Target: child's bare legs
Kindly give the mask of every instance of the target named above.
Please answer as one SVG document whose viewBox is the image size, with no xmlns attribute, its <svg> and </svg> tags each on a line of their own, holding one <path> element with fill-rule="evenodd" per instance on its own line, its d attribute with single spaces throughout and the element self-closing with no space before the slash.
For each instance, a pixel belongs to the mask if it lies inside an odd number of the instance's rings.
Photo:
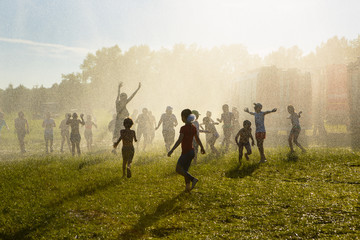
<svg viewBox="0 0 360 240">
<path fill-rule="evenodd" d="M 53 152 L 53 140 L 51 137 L 50 142 L 50 152 Z"/>
<path fill-rule="evenodd" d="M 123 161 L 122 170 L 123 174 L 122 177 L 125 177 L 126 175 L 126 168 L 127 162 L 124 158 Z"/>
<path fill-rule="evenodd" d="M 293 134 L 293 142 L 303 151 L 301 152 L 306 152 L 306 151 L 298 141 L 297 142 L 299 135 L 300 131 L 296 132 Z M 290 149 L 291 147 L 291 151 L 294 151 L 292 146 L 291 139 L 288 140 L 290 140 L 289 143 L 290 145 L 291 143 Z"/>
<path fill-rule="evenodd" d="M 225 151 L 228 151 L 229 145 L 230 144 L 231 132 L 230 130 L 225 130 L 224 128 L 224 138 L 221 146 L 223 147 L 224 143 L 225 145 Z"/>
<path fill-rule="evenodd" d="M 243 149 L 244 145 L 240 143 L 239 144 L 238 148 L 239 146 L 239 164 L 241 164 L 241 162 L 243 154 Z"/>
<path fill-rule="evenodd" d="M 259 161 L 264 162 L 266 161 L 266 156 L 265 158 L 263 143 L 264 143 L 264 139 L 256 139 L 257 143 L 257 144 L 261 158 L 262 159 Z"/>
<path fill-rule="evenodd" d="M 47 154 L 48 152 L 48 148 L 49 138 L 48 140 L 45 136 L 45 142 L 46 150 L 45 148 L 46 152 Z"/>
<path fill-rule="evenodd" d="M 72 141 L 71 144 L 72 147 L 71 148 L 72 156 L 76 155 L 75 154 L 75 142 Z"/>
<path fill-rule="evenodd" d="M 81 154 L 80 147 L 80 142 L 76 142 L 75 144 L 76 144 L 77 153 L 80 157 Z"/>
</svg>

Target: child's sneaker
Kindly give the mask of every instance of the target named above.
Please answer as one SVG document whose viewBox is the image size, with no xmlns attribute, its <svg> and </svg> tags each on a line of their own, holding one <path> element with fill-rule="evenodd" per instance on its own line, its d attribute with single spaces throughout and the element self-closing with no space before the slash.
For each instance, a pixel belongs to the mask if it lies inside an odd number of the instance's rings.
<svg viewBox="0 0 360 240">
<path fill-rule="evenodd" d="M 191 191 L 193 189 L 199 180 L 195 178 L 192 180 L 192 182 Z"/>
<path fill-rule="evenodd" d="M 127 177 L 130 178 L 131 178 L 131 169 L 129 168 L 127 168 Z"/>
</svg>

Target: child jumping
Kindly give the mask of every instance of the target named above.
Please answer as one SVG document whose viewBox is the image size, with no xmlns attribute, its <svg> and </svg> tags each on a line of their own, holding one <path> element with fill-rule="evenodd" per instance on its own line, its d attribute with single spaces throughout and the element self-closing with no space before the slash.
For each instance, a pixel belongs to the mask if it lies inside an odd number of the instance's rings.
<svg viewBox="0 0 360 240">
<path fill-rule="evenodd" d="M 71 120 L 69 114 L 66 123 L 68 126 L 69 124 L 71 128 L 70 139 L 72 146 L 72 154 L 74 157 L 75 153 L 75 147 L 77 150 L 77 152 L 80 157 L 80 153 L 81 155 L 80 146 L 81 136 L 79 130 L 79 125 L 85 125 L 85 122 L 83 118 L 84 114 L 81 114 L 80 116 L 81 120 L 78 119 L 78 115 L 75 113 L 73 113 L 72 118 Z"/>
<path fill-rule="evenodd" d="M 248 151 L 244 154 L 246 159 L 249 160 L 249 158 L 248 156 L 252 154 L 252 152 L 249 140 L 251 137 L 252 142 L 252 146 L 254 146 L 255 145 L 253 137 L 251 131 L 252 131 L 251 127 L 251 123 L 249 120 L 245 120 L 243 123 L 243 128 L 239 130 L 240 131 L 236 134 L 235 141 L 239 148 L 239 162 L 241 165 L 241 162 L 243 154 L 243 148 L 246 147 L 244 148 Z"/>
<path fill-rule="evenodd" d="M 262 112 L 262 105 L 259 103 L 254 103 L 254 107 L 255 113 L 253 112 L 249 112 L 249 108 L 245 108 L 244 111 L 252 115 L 254 115 L 255 119 L 256 131 L 255 135 L 257 143 L 258 148 L 261 156 L 260 163 L 262 163 L 266 162 L 266 157 L 265 157 L 263 144 L 266 137 L 266 132 L 264 123 L 265 115 L 271 113 L 278 111 L 275 107 L 272 111 L 268 111 Z"/>
<path fill-rule="evenodd" d="M 290 104 L 287 108 L 287 109 L 290 114 L 291 115 L 287 118 L 291 120 L 292 126 L 289 136 L 288 140 L 291 151 L 292 154 L 294 151 L 292 142 L 293 142 L 301 149 L 304 154 L 306 151 L 297 140 L 300 133 L 301 129 L 299 121 L 302 112 L 296 113 L 294 107 L 291 105 Z"/>
<path fill-rule="evenodd" d="M 123 172 L 123 177 L 125 177 L 125 170 L 127 170 L 127 177 L 130 178 L 131 176 L 131 165 L 134 155 L 135 149 L 134 151 L 133 141 L 137 142 L 135 131 L 130 129 L 134 123 L 132 119 L 130 118 L 126 118 L 123 123 L 125 129 L 120 130 L 120 136 L 118 140 L 113 144 L 115 150 L 122 139 L 123 143 L 122 150 L 123 164 L 122 168 Z"/>
<path fill-rule="evenodd" d="M 198 181 L 198 179 L 194 177 L 188 172 L 191 162 L 195 155 L 194 151 L 193 142 L 194 136 L 201 149 L 201 153 L 205 155 L 205 151 L 197 133 L 196 127 L 190 122 L 196 118 L 192 114 L 191 109 L 184 109 L 181 113 L 181 117 L 185 125 L 181 127 L 179 137 L 177 141 L 174 145 L 172 149 L 168 153 L 169 158 L 174 151 L 181 143 L 182 151 L 181 155 L 179 158 L 176 167 L 176 172 L 181 175 L 184 176 L 186 185 L 185 192 L 190 192 L 195 186 Z M 192 184 L 190 187 L 190 182 Z"/>
</svg>

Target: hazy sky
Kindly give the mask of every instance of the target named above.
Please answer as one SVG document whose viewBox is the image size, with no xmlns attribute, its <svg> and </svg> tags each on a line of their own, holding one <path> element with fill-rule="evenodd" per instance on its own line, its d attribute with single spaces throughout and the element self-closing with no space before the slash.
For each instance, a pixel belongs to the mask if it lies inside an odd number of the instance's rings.
<svg viewBox="0 0 360 240">
<path fill-rule="evenodd" d="M 88 52 L 94 52 L 99 48 L 117 45 L 124 50 L 134 45 L 146 44 L 155 49 L 162 47 L 171 48 L 175 43 L 196 44 L 205 47 L 227 44 L 240 43 L 247 46 L 249 52 L 263 56 L 281 46 L 289 47 L 297 44 L 306 53 L 314 50 L 317 45 L 335 35 L 353 40 L 360 34 L 359 19 L 360 0 L 303 0 L 299 1 L 285 0 L 251 0 L 247 1 L 237 0 L 176 0 L 56 0 L 0 0 L 0 88 L 6 88 L 10 83 L 16 86 L 22 84 L 28 87 L 42 84 L 47 87 L 61 80 L 61 74 L 79 71 L 79 67 Z"/>
</svg>

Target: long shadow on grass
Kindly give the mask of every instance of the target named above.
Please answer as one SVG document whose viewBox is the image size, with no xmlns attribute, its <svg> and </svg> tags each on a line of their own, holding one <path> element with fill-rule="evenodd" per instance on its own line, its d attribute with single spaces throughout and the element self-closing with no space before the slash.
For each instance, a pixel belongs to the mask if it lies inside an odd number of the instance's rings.
<svg viewBox="0 0 360 240">
<path fill-rule="evenodd" d="M 229 178 L 244 178 L 244 177 L 252 175 L 252 174 L 255 170 L 259 168 L 260 164 L 258 163 L 244 164 L 244 162 L 241 166 L 237 165 L 234 166 L 229 170 L 225 172 L 225 176 Z"/>
<path fill-rule="evenodd" d="M 177 201 L 182 198 L 185 194 L 186 193 L 180 193 L 180 194 L 159 204 L 155 211 L 155 212 L 141 216 L 137 223 L 130 229 L 120 235 L 119 235 L 118 239 L 141 239 L 141 238 L 145 233 L 145 229 L 151 226 L 156 222 L 161 219 L 167 216 L 174 214 L 178 209 L 179 208 L 175 206 Z M 156 233 L 156 235 L 163 235 L 160 233 Z"/>
<path fill-rule="evenodd" d="M 105 190 L 113 186 L 118 185 L 123 182 L 121 177 L 116 177 L 104 182 L 98 182 L 94 185 L 85 186 L 85 188 L 79 190 L 74 192 L 70 192 L 70 193 L 43 206 L 44 209 L 49 209 L 52 211 L 45 214 L 41 214 L 37 219 L 40 219 L 35 223 L 29 223 L 25 224 L 24 223 L 25 227 L 21 228 L 14 232 L 8 234 L 0 231 L 0 239 L 6 240 L 21 239 L 33 239 L 27 235 L 44 228 L 50 224 L 53 219 L 59 216 L 59 210 L 56 210 L 67 201 L 73 201 L 80 197 L 84 197 L 88 195 L 91 195 L 98 191 Z"/>
</svg>

